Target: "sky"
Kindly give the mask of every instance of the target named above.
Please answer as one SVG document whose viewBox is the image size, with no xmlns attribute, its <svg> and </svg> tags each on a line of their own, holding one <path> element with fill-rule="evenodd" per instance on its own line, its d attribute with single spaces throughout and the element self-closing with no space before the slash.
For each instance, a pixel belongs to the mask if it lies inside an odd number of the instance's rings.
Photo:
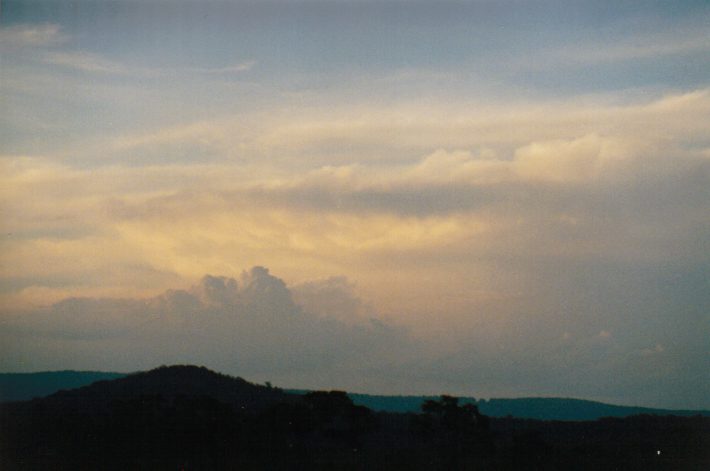
<svg viewBox="0 0 710 471">
<path fill-rule="evenodd" d="M 284 387 L 348 389 L 355 392 L 503 397 L 538 396 L 575 397 L 642 406 L 710 409 L 710 29 L 710 4 L 704 1 L 386 1 L 4 0 L 0 16 L 0 371 L 86 370 L 133 371 L 172 363 L 192 363 Z"/>
</svg>

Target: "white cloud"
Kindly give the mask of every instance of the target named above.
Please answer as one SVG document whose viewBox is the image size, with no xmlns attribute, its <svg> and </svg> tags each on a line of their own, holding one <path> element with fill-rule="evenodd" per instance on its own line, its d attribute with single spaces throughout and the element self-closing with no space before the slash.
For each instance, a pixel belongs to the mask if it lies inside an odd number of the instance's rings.
<svg viewBox="0 0 710 471">
<path fill-rule="evenodd" d="M 568 183 L 577 183 L 595 180 L 604 170 L 608 160 L 622 161 L 632 157 L 622 143 L 616 142 L 612 139 L 603 139 L 596 135 L 590 135 L 571 140 L 560 140 L 540 142 L 534 142 L 515 151 L 515 168 L 519 175 L 524 179 Z"/>
<path fill-rule="evenodd" d="M 598 145 L 605 164 L 623 164 L 613 159 L 615 153 L 650 151 L 680 142 L 701 144 L 710 127 L 707 123 L 710 100 L 706 89 L 667 95 L 632 103 L 623 103 L 621 98 L 590 98 L 573 101 L 491 106 L 481 106 L 477 103 L 439 103 L 432 105 L 398 104 L 393 106 L 369 105 L 325 107 L 304 107 L 286 103 L 275 109 L 267 107 L 255 113 L 228 115 L 116 137 L 102 153 L 105 162 L 121 162 L 128 156 L 140 155 L 144 164 L 180 162 L 181 149 L 190 149 L 193 163 L 196 158 L 225 163 L 258 164 L 273 171 L 279 169 L 286 174 L 325 167 L 345 167 L 352 164 L 380 167 L 399 164 L 411 164 L 414 159 L 434 153 L 438 149 L 447 152 L 471 153 L 464 175 L 481 179 L 481 169 L 487 169 L 487 178 L 496 178 L 496 160 L 512 160 L 516 151 L 524 151 L 527 146 L 585 139 L 576 144 L 578 152 L 581 145 Z M 434 172 L 444 172 L 440 158 L 439 167 Z M 451 177 L 450 170 L 438 178 Z M 456 159 L 466 158 L 462 153 Z"/>
</svg>

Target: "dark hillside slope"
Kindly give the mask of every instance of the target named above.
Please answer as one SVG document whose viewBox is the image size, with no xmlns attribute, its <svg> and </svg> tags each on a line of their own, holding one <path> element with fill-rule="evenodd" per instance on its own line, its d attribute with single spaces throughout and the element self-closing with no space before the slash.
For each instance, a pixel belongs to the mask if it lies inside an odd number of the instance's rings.
<svg viewBox="0 0 710 471">
<path fill-rule="evenodd" d="M 195 366 L 171 366 L 134 374 L 110 381 L 100 381 L 77 389 L 61 391 L 46 397 L 23 402 L 13 402 L 0 404 L 0 470 L 68 469 L 176 469 L 189 461 L 199 469 L 224 469 L 224 455 L 239 443 L 245 443 L 251 426 L 245 426 L 248 417 L 254 417 L 276 404 L 293 403 L 293 397 L 276 388 L 257 385 Z"/>
<path fill-rule="evenodd" d="M 411 470 L 598 470 L 602 469 L 647 470 L 710 470 L 710 417 L 639 416 L 582 422 L 511 419 L 492 419 L 479 412 L 478 406 L 448 396 L 426 401 L 418 413 L 374 413 L 366 407 L 355 405 L 344 391 L 287 394 L 276 388 L 261 386 L 194 366 L 163 367 L 29 401 L 0 404 L 0 470 L 187 470 L 362 470 L 406 469 Z"/>
<path fill-rule="evenodd" d="M 44 402 L 46 405 L 57 404 L 64 407 L 99 408 L 117 400 L 124 400 L 138 397 L 159 396 L 170 399 L 185 396 L 196 397 L 205 396 L 226 404 L 238 410 L 261 409 L 290 396 L 278 389 L 254 384 L 238 377 L 232 377 L 211 371 L 204 367 L 182 365 L 178 366 L 162 367 L 146 372 L 136 373 L 110 381 L 100 381 L 77 389 L 60 391 L 46 397 Z"/>
<path fill-rule="evenodd" d="M 217 469 L 292 469 L 297 463 L 301 470 L 322 466 L 329 469 L 353 458 L 359 436 L 374 428 L 376 421 L 368 409 L 354 405 L 344 392 L 314 392 L 301 396 L 287 394 L 276 388 L 261 386 L 194 366 L 174 366 L 161 368 L 83 387 L 24 402 L 11 402 L 0 405 L 0 470 L 46 469 L 61 470 L 130 469 L 134 470 Z"/>
</svg>

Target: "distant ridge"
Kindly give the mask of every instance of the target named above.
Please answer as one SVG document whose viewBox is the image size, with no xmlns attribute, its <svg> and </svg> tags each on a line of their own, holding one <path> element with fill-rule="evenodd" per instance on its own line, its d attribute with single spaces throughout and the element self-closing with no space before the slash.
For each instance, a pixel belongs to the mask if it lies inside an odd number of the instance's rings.
<svg viewBox="0 0 710 471">
<path fill-rule="evenodd" d="M 513 417 L 527 419 L 554 420 L 594 420 L 605 417 L 627 417 L 640 414 L 659 415 L 692 416 L 698 415 L 710 416 L 710 410 L 676 410 L 614 405 L 588 400 L 564 398 L 521 398 L 478 400 L 470 397 L 462 397 L 460 403 L 471 403 L 477 405 L 481 413 L 491 417 Z M 125 378 L 131 378 L 125 385 L 136 384 L 141 378 L 145 379 L 145 373 L 85 372 L 68 370 L 64 371 L 29 373 L 0 373 L 0 402 L 20 401 L 52 395 L 59 391 L 85 387 L 95 382 Z M 355 404 L 364 406 L 376 411 L 406 413 L 419 413 L 422 402 L 436 398 L 438 396 L 391 396 L 348 393 Z M 209 370 L 205 368 L 190 366 L 158 368 L 158 376 L 165 380 L 161 385 L 153 384 L 151 389 L 146 385 L 144 390 L 145 394 L 154 393 L 161 387 L 178 386 L 176 378 L 170 379 L 170 372 L 175 373 L 179 371 L 188 375 L 176 375 L 183 378 L 187 377 L 200 378 Z M 264 390 L 269 394 L 269 388 L 248 383 L 240 378 L 232 378 L 226 375 L 216 374 L 222 381 L 233 385 L 235 381 L 243 389 L 245 383 L 258 389 L 252 391 L 255 394 Z M 81 394 L 88 393 L 102 394 L 100 385 L 90 389 L 83 389 Z M 286 392 L 300 393 L 308 392 L 293 390 Z M 220 399 L 231 403 L 232 398 Z"/>
<path fill-rule="evenodd" d="M 482 413 L 494 417 L 500 417 L 511 416 L 521 418 L 549 420 L 594 420 L 605 417 L 626 417 L 643 414 L 654 415 L 697 416 L 695 415 L 710 416 L 710 411 L 704 410 L 685 410 L 663 409 L 629 406 L 614 405 L 593 401 L 568 398 L 516 398 L 514 399 L 491 399 L 487 401 L 481 401 L 477 403 Z"/>
<path fill-rule="evenodd" d="M 626 417 L 643 414 L 654 415 L 694 416 L 698 415 L 710 416 L 710 411 L 704 410 L 676 410 L 614 405 L 588 400 L 565 398 L 521 398 L 478 400 L 469 397 L 461 397 L 461 403 L 469 403 L 477 405 L 482 414 L 492 417 L 505 417 L 509 416 L 525 419 L 554 420 L 594 420 L 606 417 Z M 377 411 L 397 412 L 402 413 L 419 411 L 422 403 L 427 400 L 435 398 L 434 396 L 392 396 L 357 394 L 350 393 L 350 396 L 355 404 L 362 405 Z"/>
<path fill-rule="evenodd" d="M 77 388 L 88 385 L 96 381 L 117 379 L 126 376 L 126 373 L 65 370 L 61 371 L 29 373 L 0 373 L 0 402 L 21 401 L 50 395 L 60 390 Z"/>
</svg>

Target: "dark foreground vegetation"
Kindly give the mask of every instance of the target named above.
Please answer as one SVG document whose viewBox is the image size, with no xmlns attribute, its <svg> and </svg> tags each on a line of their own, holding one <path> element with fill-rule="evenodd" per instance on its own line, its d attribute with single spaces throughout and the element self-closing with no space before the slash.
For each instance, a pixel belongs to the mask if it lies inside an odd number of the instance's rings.
<svg viewBox="0 0 710 471">
<path fill-rule="evenodd" d="M 608 469 L 679 470 L 710 470 L 710 417 L 640 416 L 583 422 L 567 422 L 514 419 L 492 419 L 480 414 L 475 404 L 459 404 L 456 398 L 446 396 L 425 402 L 420 413 L 378 413 L 354 404 L 343 391 L 313 392 L 303 395 L 288 394 L 270 386 L 261 386 L 192 366 L 162 368 L 59 393 L 41 399 L 0 405 L 0 470 L 67 469 L 136 470 L 287 469 L 431 469 L 436 470 L 477 469 L 604 470 Z"/>
</svg>

